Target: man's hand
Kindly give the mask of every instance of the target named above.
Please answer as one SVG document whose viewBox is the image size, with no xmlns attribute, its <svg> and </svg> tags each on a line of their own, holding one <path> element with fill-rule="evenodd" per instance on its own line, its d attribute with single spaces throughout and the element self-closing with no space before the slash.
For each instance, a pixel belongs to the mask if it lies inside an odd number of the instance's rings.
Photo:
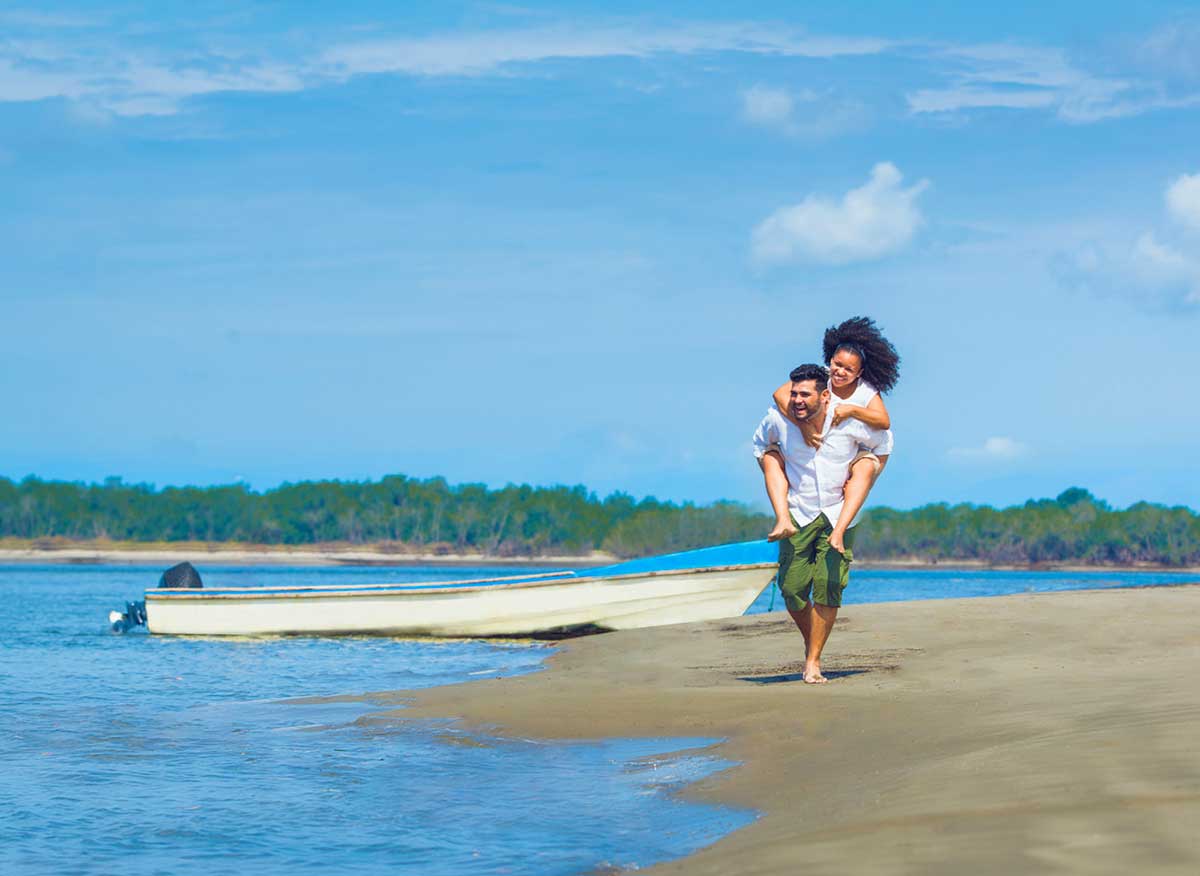
<svg viewBox="0 0 1200 876">
<path fill-rule="evenodd" d="M 775 525 L 768 535 L 767 542 L 773 542 L 790 538 L 797 533 L 797 529 L 793 523 L 789 520 L 777 520 Z"/>
</svg>

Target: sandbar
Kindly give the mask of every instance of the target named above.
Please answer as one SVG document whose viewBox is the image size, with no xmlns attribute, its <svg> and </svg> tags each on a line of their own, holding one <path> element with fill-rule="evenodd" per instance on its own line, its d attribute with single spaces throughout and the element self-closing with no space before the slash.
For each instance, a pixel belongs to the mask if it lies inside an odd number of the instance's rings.
<svg viewBox="0 0 1200 876">
<path fill-rule="evenodd" d="M 157 543 L 146 546 L 123 545 L 118 547 L 102 546 L 0 547 L 0 564 L 133 565 L 170 565 L 187 560 L 197 565 L 371 566 L 447 565 L 528 566 L 552 566 L 566 568 L 605 564 L 617 561 L 615 556 L 602 552 L 580 555 L 502 556 L 466 553 L 383 550 L 369 547 L 355 548 L 260 546 L 230 546 L 218 544 L 192 543 L 178 544 Z"/>
<path fill-rule="evenodd" d="M 704 737 L 725 739 L 714 751 L 739 765 L 688 787 L 687 797 L 755 809 L 762 817 L 694 855 L 650 868 L 662 874 L 841 874 L 1200 873 L 1200 585 L 1186 585 L 848 606 L 843 609 L 823 661 L 831 684 L 811 687 L 801 682 L 802 640 L 784 613 L 599 635 L 562 643 L 541 673 L 389 695 L 406 705 L 389 716 L 364 716 L 363 722 L 400 717 L 458 717 L 464 725 L 506 735 L 552 739 L 619 737 Z"/>
</svg>

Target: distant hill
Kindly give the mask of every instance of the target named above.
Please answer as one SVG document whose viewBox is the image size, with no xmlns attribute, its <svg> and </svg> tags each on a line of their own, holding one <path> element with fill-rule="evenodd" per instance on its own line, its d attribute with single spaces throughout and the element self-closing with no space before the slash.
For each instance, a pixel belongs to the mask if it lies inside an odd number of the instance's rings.
<svg viewBox="0 0 1200 876">
<path fill-rule="evenodd" d="M 582 486 L 533 487 L 524 485 L 491 490 L 480 484 L 451 485 L 441 478 L 420 480 L 394 474 L 377 481 L 303 481 L 256 493 L 244 485 L 157 488 L 111 478 L 100 484 L 0 478 L 0 537 L 32 540 L 50 537 L 145 542 L 202 541 L 294 546 L 335 542 L 402 546 L 427 552 L 469 552 L 514 557 L 606 551 L 624 558 L 762 537 L 770 526 L 768 517 L 738 503 L 679 504 L 615 493 L 602 499 Z M 998 510 L 989 506 L 934 504 L 911 510 L 869 509 L 860 528 L 855 552 L 868 559 L 972 560 L 995 564 L 1058 563 L 1200 565 L 1200 516 L 1187 508 L 1140 503 L 1117 511 L 1079 487 L 1058 496 Z"/>
</svg>

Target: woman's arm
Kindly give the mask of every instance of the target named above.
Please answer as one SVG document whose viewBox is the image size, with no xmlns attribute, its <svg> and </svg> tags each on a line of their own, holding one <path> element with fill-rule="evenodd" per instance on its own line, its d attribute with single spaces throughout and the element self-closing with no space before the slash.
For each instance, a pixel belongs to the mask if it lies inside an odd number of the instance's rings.
<svg viewBox="0 0 1200 876">
<path fill-rule="evenodd" d="M 792 417 L 790 401 L 791 382 L 789 381 L 781 385 L 773 394 L 773 399 L 781 414 L 787 419 L 797 425 L 801 424 Z"/>
<path fill-rule="evenodd" d="M 872 429 L 885 430 L 890 428 L 890 416 L 879 394 L 875 394 L 866 407 L 857 405 L 839 404 L 835 407 L 832 424 L 836 425 L 848 418 L 856 418 Z"/>
</svg>

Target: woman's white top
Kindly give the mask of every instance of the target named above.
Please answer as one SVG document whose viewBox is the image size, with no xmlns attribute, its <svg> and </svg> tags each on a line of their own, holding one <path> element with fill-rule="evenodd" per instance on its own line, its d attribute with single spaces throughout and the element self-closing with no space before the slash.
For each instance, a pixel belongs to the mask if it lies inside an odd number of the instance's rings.
<svg viewBox="0 0 1200 876">
<path fill-rule="evenodd" d="M 846 399 L 841 398 L 830 388 L 831 397 L 829 402 L 834 405 L 841 404 L 848 404 L 866 407 L 870 402 L 879 393 L 872 385 L 860 378 L 854 392 Z"/>
</svg>

